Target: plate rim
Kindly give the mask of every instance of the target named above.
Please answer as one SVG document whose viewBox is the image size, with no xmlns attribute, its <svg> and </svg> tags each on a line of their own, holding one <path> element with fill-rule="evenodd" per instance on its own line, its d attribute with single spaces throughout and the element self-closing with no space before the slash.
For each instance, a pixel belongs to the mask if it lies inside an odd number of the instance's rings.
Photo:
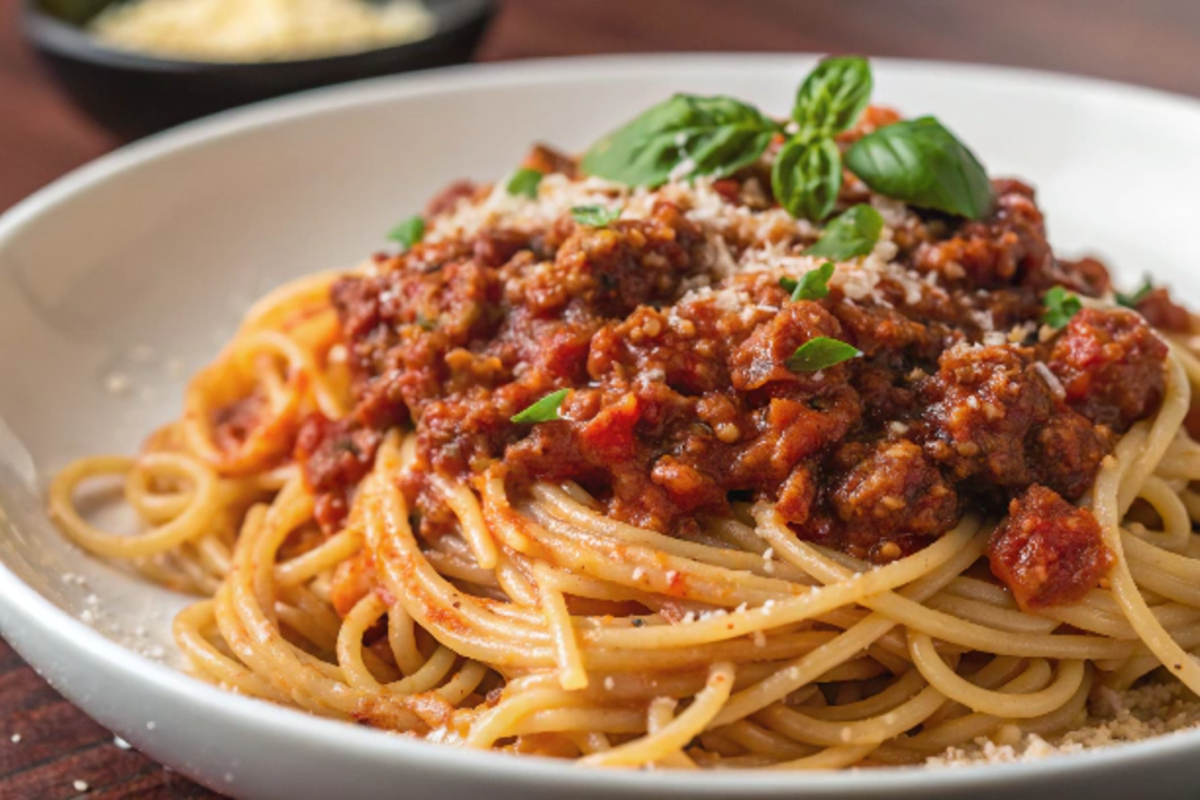
<svg viewBox="0 0 1200 800">
<path fill-rule="evenodd" d="M 499 780 L 571 787 L 583 779 L 596 791 L 631 791 L 660 796 L 686 791 L 699 797 L 721 795 L 736 787 L 740 794 L 757 797 L 857 790 L 901 794 L 912 791 L 1012 787 L 1053 778 L 1070 778 L 1072 773 L 1125 770 L 1135 764 L 1200 752 L 1200 728 L 1145 740 L 1028 762 L 936 769 L 917 767 L 806 773 L 801 782 L 792 773 L 762 770 L 639 774 L 622 770 L 585 770 L 553 759 L 515 758 L 488 751 L 473 751 L 406 739 L 228 692 L 126 648 L 69 614 L 20 578 L 0 560 L 0 601 L 9 615 L 0 615 L 0 633 L 9 634 L 13 614 L 23 617 L 22 624 L 56 640 L 54 650 L 85 650 L 131 681 L 146 681 L 187 701 L 217 707 L 234 722 L 246 720 L 277 729 L 305 729 L 304 736 L 362 756 L 393 757 L 402 762 L 424 760 L 428 769 Z M 215 141 L 353 107 L 449 92 L 642 76 L 649 72 L 674 73 L 694 66 L 752 73 L 772 66 L 800 70 L 820 57 L 811 53 L 680 53 L 541 58 L 489 64 L 470 64 L 326 87 L 225 112 L 159 133 L 112 151 L 60 177 L 0 214 L 0 250 L 26 226 L 76 195 L 101 186 L 111 178 Z M 914 75 L 955 71 L 987 83 L 1035 82 L 1100 95 L 1122 102 L 1150 103 L 1158 113 L 1188 115 L 1200 129 L 1200 98 L 1099 78 L 1033 69 L 949 61 L 871 57 L 873 64 L 884 71 Z M 0 526 L 17 524 L 0 512 Z"/>
</svg>

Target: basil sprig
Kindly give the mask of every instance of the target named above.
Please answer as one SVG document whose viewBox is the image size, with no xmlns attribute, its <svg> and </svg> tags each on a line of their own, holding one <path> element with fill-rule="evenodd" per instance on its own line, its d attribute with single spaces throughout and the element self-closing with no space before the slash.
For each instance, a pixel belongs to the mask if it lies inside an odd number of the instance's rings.
<svg viewBox="0 0 1200 800">
<path fill-rule="evenodd" d="M 425 232 L 426 226 L 422 216 L 414 215 L 398 223 L 388 234 L 388 239 L 400 244 L 405 252 L 409 250 L 423 239 Z"/>
<path fill-rule="evenodd" d="M 824 59 L 806 79 L 798 91 L 792 114 L 799 132 L 787 142 L 777 155 L 772 170 L 772 187 L 777 201 L 795 217 L 819 222 L 833 212 L 842 184 L 842 155 L 833 137 L 854 124 L 869 100 L 873 80 L 868 62 L 859 56 Z"/>
<path fill-rule="evenodd" d="M 803 140 L 831 137 L 851 127 L 860 117 L 868 104 L 873 87 L 873 77 L 867 60 L 860 57 L 837 57 L 824 59 L 806 78 L 797 93 L 792 115 L 799 127 L 799 137 Z"/>
<path fill-rule="evenodd" d="M 725 96 L 706 97 L 679 94 L 647 110 L 630 122 L 602 139 L 588 150 L 581 162 L 583 172 L 631 186 L 657 187 L 671 179 L 702 175 L 724 177 L 758 160 L 781 127 L 752 106 Z"/>
<path fill-rule="evenodd" d="M 561 389 L 545 396 L 510 418 L 511 423 L 522 424 L 530 424 L 557 420 L 561 419 L 559 412 L 560 407 L 569 393 L 570 389 Z"/>
<path fill-rule="evenodd" d="M 604 227 L 617 219 L 623 210 L 619 207 L 610 210 L 600 205 L 583 205 L 572 207 L 571 212 L 572 218 L 579 224 L 594 227 Z"/>
<path fill-rule="evenodd" d="M 813 338 L 799 347 L 786 361 L 787 368 L 794 372 L 816 372 L 862 355 L 861 351 L 849 344 L 833 338 L 821 336 Z"/>
<path fill-rule="evenodd" d="M 1079 298 L 1061 286 L 1054 286 L 1045 293 L 1043 300 L 1044 309 L 1042 322 L 1056 330 L 1065 327 L 1073 316 L 1082 309 L 1082 304 Z"/>
<path fill-rule="evenodd" d="M 827 224 L 820 240 L 805 250 L 804 255 L 817 256 L 839 261 L 844 261 L 871 253 L 879 239 L 884 225 L 883 219 L 879 212 L 869 205 L 857 204 L 844 212 Z"/>
<path fill-rule="evenodd" d="M 1132 294 L 1126 294 L 1119 292 L 1114 293 L 1116 301 L 1119 305 L 1129 308 L 1136 309 L 1139 303 L 1143 300 L 1153 291 L 1154 287 L 1149 276 L 1145 275 L 1141 286 Z"/>
<path fill-rule="evenodd" d="M 804 274 L 799 281 L 786 277 L 780 279 L 781 287 L 790 292 L 792 301 L 824 299 L 829 293 L 828 282 L 835 272 L 835 265 L 830 262 L 826 262 L 817 269 Z"/>
<path fill-rule="evenodd" d="M 846 154 L 847 167 L 874 191 L 916 206 L 938 210 L 972 219 L 981 219 L 990 211 L 992 203 L 992 187 L 985 170 L 973 153 L 934 117 L 926 116 L 915 120 L 898 122 L 881 128 L 857 141 Z"/>
<path fill-rule="evenodd" d="M 506 192 L 512 196 L 524 196 L 534 200 L 538 194 L 538 188 L 543 177 L 543 173 L 535 169 L 527 168 L 520 168 L 513 173 L 506 185 Z"/>
<path fill-rule="evenodd" d="M 983 218 L 992 207 L 992 188 L 985 171 L 973 153 L 936 119 L 929 117 L 883 126 L 854 143 L 843 156 L 834 138 L 857 122 L 870 100 L 874 80 L 868 61 L 860 57 L 841 57 L 822 60 L 798 88 L 792 115 L 796 132 L 786 140 L 773 162 L 771 180 L 776 200 L 793 215 L 819 222 L 833 212 L 841 187 L 844 166 L 877 193 L 921 207 L 975 219 Z M 656 187 L 669 180 L 704 175 L 722 178 L 757 161 L 783 128 L 754 107 L 725 96 L 706 97 L 680 94 L 651 108 L 595 144 L 581 159 L 583 172 L 631 186 Z"/>
<path fill-rule="evenodd" d="M 836 204 L 842 181 L 841 154 L 832 139 L 805 141 L 797 137 L 786 143 L 777 155 L 772 172 L 772 188 L 779 203 L 795 217 L 819 221 L 830 214 Z"/>
</svg>

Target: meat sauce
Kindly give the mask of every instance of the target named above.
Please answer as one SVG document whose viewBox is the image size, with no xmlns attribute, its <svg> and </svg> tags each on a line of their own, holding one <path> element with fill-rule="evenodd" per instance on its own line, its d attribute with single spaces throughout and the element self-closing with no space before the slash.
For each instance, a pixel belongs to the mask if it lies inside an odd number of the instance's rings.
<svg viewBox="0 0 1200 800">
<path fill-rule="evenodd" d="M 1011 590 L 1019 606 L 1025 611 L 1077 602 L 1104 577 L 1112 563 L 1112 554 L 1103 544 L 1101 528 L 1090 512 L 1070 504 L 1054 491 L 1035 484 L 1011 502 L 1008 517 L 994 533 L 989 543 L 988 553 L 993 571 Z"/>
<path fill-rule="evenodd" d="M 1064 261 L 1052 254 L 1032 189 L 1014 180 L 996 180 L 992 215 L 975 222 L 909 209 L 890 221 L 892 268 L 875 271 L 867 293 L 850 278 L 832 281 L 827 298 L 793 302 L 779 283 L 787 269 L 716 270 L 712 230 L 684 195 L 662 196 L 645 215 L 599 228 L 576 224 L 568 213 L 537 228 L 493 225 L 425 242 L 402 256 L 377 258 L 374 273 L 344 278 L 332 291 L 356 380 L 357 409 L 338 423 L 315 416 L 304 425 L 297 447 L 326 529 L 336 529 L 384 431 L 399 424 L 415 426 L 422 467 L 466 480 L 503 461 L 514 493 L 532 481 L 578 481 L 616 518 L 667 533 L 687 536 L 705 515 L 728 515 L 734 500 L 774 502 L 798 537 L 880 563 L 914 552 L 957 524 L 968 507 L 1012 514 L 989 551 L 994 571 L 1028 608 L 1076 598 L 1097 582 L 1110 563 L 1093 519 L 1069 503 L 1083 496 L 1118 435 L 1156 411 L 1164 394 L 1166 345 L 1138 313 L 1086 307 L 1058 333 L 1042 327 L 1045 290 L 1060 285 L 1086 298 L 1109 292 L 1108 272 L 1096 260 Z M 785 363 L 798 346 L 820 335 L 849 342 L 863 355 L 817 372 L 793 372 Z M 774 205 L 753 168 L 712 187 L 736 214 L 757 213 Z M 454 519 L 418 476 L 404 489 L 414 500 L 422 536 L 438 536 Z M 557 421 L 514 425 L 512 416 L 552 391 L 570 388 Z M 480 202 L 489 191 L 458 183 L 430 204 L 430 224 L 462 203 Z M 1143 314 L 1176 329 L 1190 321 L 1164 294 L 1149 294 Z M 574 161 L 539 147 L 529 157 L 536 168 L 573 177 Z M 759 243 L 736 231 L 722 233 L 720 246 L 734 262 Z M 849 174 L 841 198 L 847 204 L 873 199 Z M 800 249 L 820 234 L 798 226 L 791 244 Z"/>
</svg>

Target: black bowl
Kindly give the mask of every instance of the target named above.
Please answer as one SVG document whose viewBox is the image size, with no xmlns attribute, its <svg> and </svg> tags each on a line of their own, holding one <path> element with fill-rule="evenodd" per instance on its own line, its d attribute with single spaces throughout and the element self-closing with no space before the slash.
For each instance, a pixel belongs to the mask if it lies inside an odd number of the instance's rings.
<svg viewBox="0 0 1200 800">
<path fill-rule="evenodd" d="M 307 89 L 354 80 L 469 61 L 491 19 L 494 5 L 490 0 L 423 0 L 438 21 L 435 33 L 424 40 L 344 55 L 291 61 L 219 63 L 177 60 L 144 55 L 107 46 L 89 34 L 82 26 L 112 0 L 90 0 L 65 4 L 51 0 L 25 0 L 23 20 L 27 36 L 67 92 L 97 121 L 124 138 L 134 138 L 228 108 Z"/>
</svg>

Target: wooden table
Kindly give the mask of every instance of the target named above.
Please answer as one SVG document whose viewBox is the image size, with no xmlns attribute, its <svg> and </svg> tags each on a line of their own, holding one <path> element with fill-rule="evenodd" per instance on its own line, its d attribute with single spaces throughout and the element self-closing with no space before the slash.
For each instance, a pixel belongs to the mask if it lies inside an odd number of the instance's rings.
<svg viewBox="0 0 1200 800">
<path fill-rule="evenodd" d="M 1200 96 L 1200 1 L 1192 0 L 753 0 L 508 0 L 480 54 L 482 60 L 619 52 L 738 50 L 742 51 L 843 52 L 1008 64 L 1088 74 Z M 0 641 L 0 796 L 8 798 L 54 798 L 75 796 L 74 781 L 86 781 L 90 796 L 156 798 L 218 797 L 132 751 L 119 748 L 109 733 L 66 702 Z M 77 112 L 59 94 L 21 43 L 16 20 L 19 0 L 0 0 L 0 212 L 55 178 L 120 144 Z"/>
</svg>

